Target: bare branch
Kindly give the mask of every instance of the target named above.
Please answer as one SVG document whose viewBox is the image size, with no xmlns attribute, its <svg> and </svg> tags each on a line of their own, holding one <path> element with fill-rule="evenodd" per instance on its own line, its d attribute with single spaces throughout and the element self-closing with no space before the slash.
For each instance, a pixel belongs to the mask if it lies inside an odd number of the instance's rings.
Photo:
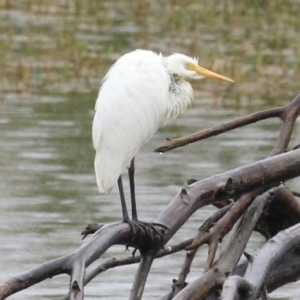
<svg viewBox="0 0 300 300">
<path fill-rule="evenodd" d="M 244 277 L 254 288 L 254 296 L 257 297 L 260 292 L 265 281 L 267 275 L 271 266 L 287 252 L 300 246 L 300 224 L 297 224 L 292 227 L 280 232 L 265 244 L 261 250 L 254 256 L 253 261 L 249 263 Z"/>
<path fill-rule="evenodd" d="M 180 138 L 174 139 L 167 139 L 166 145 L 161 146 L 154 151 L 163 153 L 179 147 L 180 147 L 205 139 L 209 137 L 218 135 L 225 132 L 250 124 L 263 120 L 276 117 L 281 118 L 284 122 L 284 127 L 286 127 L 283 131 L 278 141 L 279 141 L 275 148 L 277 149 L 282 148 L 286 148 L 287 142 L 290 138 L 291 127 L 293 127 L 294 121 L 299 114 L 300 102 L 300 93 L 291 103 L 285 106 L 277 108 L 267 110 L 248 115 L 215 127 L 203 130 Z"/>
<path fill-rule="evenodd" d="M 137 270 L 132 288 L 129 299 L 132 300 L 140 300 L 142 297 L 143 292 L 146 282 L 148 274 L 155 256 L 155 253 L 151 253 L 149 254 L 141 257 L 141 259 L 138 270 Z"/>
<path fill-rule="evenodd" d="M 121 259 L 116 259 L 114 258 L 100 264 L 96 267 L 87 275 L 86 276 L 84 283 L 84 285 L 86 285 L 91 281 L 98 275 L 108 270 L 116 267 L 121 266 L 139 263 L 141 259 L 141 255 L 137 255 Z M 156 256 L 155 259 L 170 255 L 177 252 L 181 251 L 187 247 L 188 245 L 192 243 L 193 239 L 193 237 L 175 245 L 171 245 L 159 251 Z M 68 300 L 69 298 L 69 294 L 62 298 L 60 299 L 62 300 Z"/>
<path fill-rule="evenodd" d="M 110 247 L 115 244 L 124 244 L 130 239 L 131 233 L 131 229 L 129 225 L 124 223 L 119 224 L 114 224 L 103 227 L 89 240 L 82 244 L 81 248 L 70 254 L 57 259 L 52 260 L 37 267 L 19 276 L 13 278 L 0 285 L 0 299 L 4 299 L 13 294 L 19 291 L 29 287 L 48 278 L 51 278 L 60 274 L 72 274 L 70 283 L 75 285 L 70 287 L 75 298 L 77 294 L 81 295 L 81 292 L 77 293 L 76 284 L 83 290 L 83 277 L 81 277 L 82 271 L 88 266 Z M 84 263 L 81 266 L 73 269 L 74 265 L 78 266 L 76 261 Z"/>
<path fill-rule="evenodd" d="M 178 294 L 186 285 L 186 280 L 188 273 L 189 275 L 191 265 L 199 247 L 198 247 L 190 251 L 187 251 L 185 259 L 177 281 L 176 282 L 174 291 L 174 295 Z M 197 235 L 194 239 L 193 243 L 200 238 L 205 235 L 214 224 L 223 217 L 226 213 L 233 205 L 233 203 L 222 208 L 214 213 L 214 215 L 207 220 L 205 222 L 199 229 Z"/>
<path fill-rule="evenodd" d="M 223 245 L 218 259 L 215 263 L 212 268 L 207 271 L 204 275 L 200 277 L 175 296 L 173 300 L 182 300 L 187 299 L 191 300 L 202 299 L 212 291 L 220 287 L 228 276 L 233 270 L 242 254 L 254 227 L 265 205 L 272 195 L 268 191 L 263 195 L 258 197 L 252 204 L 247 211 L 247 212 L 240 222 L 235 224 L 234 228 L 227 237 Z"/>
</svg>

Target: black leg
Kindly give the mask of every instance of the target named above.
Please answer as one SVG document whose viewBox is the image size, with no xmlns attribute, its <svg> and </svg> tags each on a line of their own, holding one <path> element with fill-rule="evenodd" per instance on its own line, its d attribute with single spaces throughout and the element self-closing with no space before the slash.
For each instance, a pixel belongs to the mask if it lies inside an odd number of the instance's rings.
<svg viewBox="0 0 300 300">
<path fill-rule="evenodd" d="M 137 215 L 136 202 L 135 195 L 134 172 L 135 172 L 134 159 L 132 159 L 128 172 L 129 177 L 131 197 L 132 213 L 132 219 L 133 220 L 129 219 L 127 207 L 126 205 L 124 193 L 121 175 L 118 180 L 118 184 L 121 202 L 122 208 L 123 218 L 124 222 L 128 223 L 132 227 L 133 238 L 131 244 L 135 245 L 135 249 L 133 254 L 133 256 L 137 248 L 141 250 L 142 247 L 145 252 L 147 248 L 152 246 L 151 245 L 155 240 L 155 233 L 158 237 L 162 244 L 163 240 L 164 233 L 163 233 L 154 226 L 157 226 L 165 230 L 168 230 L 168 228 L 161 224 L 143 222 L 138 220 Z M 146 235 L 146 240 L 141 240 L 142 235 L 144 238 Z M 129 244 L 125 247 L 128 248 Z M 161 246 L 163 247 L 163 243 Z"/>
<path fill-rule="evenodd" d="M 125 200 L 124 192 L 123 187 L 121 174 L 118 179 L 118 185 L 120 197 L 122 207 L 123 219 L 124 221 L 129 219 L 128 212 Z"/>
<path fill-rule="evenodd" d="M 132 219 L 136 221 L 138 220 L 137 215 L 136 201 L 135 194 L 135 189 L 134 176 L 135 168 L 134 161 L 134 157 L 131 161 L 130 167 L 129 167 L 128 171 L 130 187 L 131 200 L 132 212 Z"/>
</svg>

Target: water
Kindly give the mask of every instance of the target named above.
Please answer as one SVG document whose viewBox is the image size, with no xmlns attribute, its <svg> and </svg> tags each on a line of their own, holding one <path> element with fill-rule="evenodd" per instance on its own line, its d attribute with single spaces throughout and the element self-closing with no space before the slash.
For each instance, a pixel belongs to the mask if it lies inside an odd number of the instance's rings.
<svg viewBox="0 0 300 300">
<path fill-rule="evenodd" d="M 198 44 L 193 44 L 191 39 L 196 37 L 193 22 L 201 24 L 194 14 L 190 14 L 192 2 L 185 7 L 154 5 L 147 1 L 140 1 L 138 8 L 132 8 L 130 2 L 122 1 L 114 7 L 109 1 L 100 1 L 103 9 L 95 10 L 97 3 L 92 1 L 90 6 L 71 1 L 57 5 L 40 5 L 33 0 L 8 8 L 2 3 L 0 27 L 2 31 L 0 43 L 4 52 L 0 61 L 4 75 L 0 81 L 0 203 L 1 207 L 0 246 L 0 282 L 30 269 L 41 263 L 68 253 L 81 245 L 80 233 L 87 223 L 96 222 L 101 223 L 119 221 L 122 216 L 116 187 L 109 196 L 98 196 L 93 167 L 94 152 L 91 139 L 91 129 L 94 103 L 100 81 L 110 63 L 122 53 L 134 48 L 143 47 L 184 52 L 193 55 L 198 49 Z M 269 155 L 276 140 L 280 124 L 279 120 L 269 120 L 240 129 L 160 155 L 152 150 L 163 144 L 167 137 L 174 138 L 223 123 L 237 117 L 266 106 L 283 105 L 295 96 L 299 87 L 290 73 L 288 81 L 271 72 L 268 79 L 262 71 L 266 65 L 274 66 L 274 61 L 242 64 L 244 69 L 255 65 L 260 82 L 256 90 L 246 85 L 257 80 L 246 78 L 252 71 L 241 73 L 230 69 L 222 58 L 214 60 L 209 54 L 216 45 L 219 54 L 223 51 L 229 59 L 229 65 L 234 66 L 230 50 L 236 43 L 229 39 L 227 43 L 213 26 L 199 28 L 206 32 L 200 37 L 208 46 L 202 50 L 203 57 L 220 72 L 239 81 L 235 87 L 206 80 L 194 85 L 196 101 L 190 109 L 171 126 L 161 129 L 136 158 L 136 178 L 139 218 L 150 221 L 164 208 L 189 178 L 205 178 L 263 158 Z M 86 299 L 124 299 L 128 297 L 136 265 L 113 269 L 99 276 L 86 289 Z M 169 291 L 172 279 L 177 277 L 184 257 L 183 252 L 159 260 L 154 263 L 146 288 L 144 299 L 152 299 Z M 12 296 L 10 299 L 58 299 L 67 292 L 68 276 L 58 276 Z M 200 225 L 215 208 L 205 207 L 196 213 L 171 240 L 170 245 L 193 236 Z M 298 284 L 293 284 L 276 291 L 272 296 L 277 299 L 297 299 Z M 293 42 L 293 32 L 290 31 L 290 51 L 284 51 L 277 44 L 272 49 L 273 56 L 282 55 L 294 63 L 297 56 Z M 188 280 L 192 281 L 202 270 L 208 251 L 204 246 L 200 251 Z M 124 251 L 124 247 L 116 246 L 109 250 L 97 263 L 115 257 L 126 257 L 131 254 Z M 257 234 L 248 246 L 252 253 L 263 245 L 263 239 Z M 270 90 L 270 81 L 277 78 L 280 86 L 289 85 L 285 94 L 275 86 Z M 286 71 L 288 63 L 276 66 L 282 72 Z M 229 27 L 236 23 L 227 14 Z M 218 29 L 225 22 L 216 19 Z M 125 190 L 129 190 L 127 178 L 124 178 Z M 168 34 L 160 31 L 163 25 L 168 29 Z M 292 13 L 294 8 L 291 3 L 286 6 Z M 262 43 L 269 40 L 261 34 Z M 208 6 L 207 10 L 214 10 L 213 6 Z M 12 37 L 7 44 L 7 36 Z M 300 128 L 296 128 L 295 137 Z M 261 21 L 258 13 L 257 20 Z"/>
</svg>

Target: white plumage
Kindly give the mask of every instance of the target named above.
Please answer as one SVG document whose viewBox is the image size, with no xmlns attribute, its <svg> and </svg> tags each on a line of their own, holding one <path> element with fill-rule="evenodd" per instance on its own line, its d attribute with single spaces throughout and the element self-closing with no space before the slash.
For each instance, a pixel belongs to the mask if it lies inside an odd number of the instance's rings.
<svg viewBox="0 0 300 300">
<path fill-rule="evenodd" d="M 176 54 L 166 57 L 151 51 L 137 50 L 121 56 L 110 69 L 102 82 L 95 107 L 96 111 L 93 124 L 93 142 L 96 154 L 94 163 L 98 188 L 100 193 L 109 193 L 120 176 L 143 145 L 149 141 L 159 127 L 163 126 L 176 118 L 193 100 L 193 90 L 187 79 L 199 79 L 205 77 L 209 77 L 234 82 L 228 78 L 209 71 L 198 66 L 197 60 L 181 54 Z"/>
</svg>

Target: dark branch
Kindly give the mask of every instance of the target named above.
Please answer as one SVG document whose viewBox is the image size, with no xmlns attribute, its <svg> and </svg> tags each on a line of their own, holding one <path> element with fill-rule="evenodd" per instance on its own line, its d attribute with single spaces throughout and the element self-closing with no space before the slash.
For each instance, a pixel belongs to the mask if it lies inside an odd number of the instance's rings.
<svg viewBox="0 0 300 300">
<path fill-rule="evenodd" d="M 260 292 L 265 281 L 265 279 L 271 267 L 276 261 L 280 260 L 283 255 L 292 250 L 300 246 L 300 224 L 297 224 L 292 227 L 280 232 L 265 244 L 259 252 L 254 256 L 253 261 L 249 263 L 244 277 L 254 288 L 254 294 L 256 298 Z"/>
<path fill-rule="evenodd" d="M 242 254 L 250 236 L 257 220 L 262 212 L 264 207 L 272 195 L 268 192 L 258 197 L 252 204 L 247 211 L 245 215 L 239 222 L 235 224 L 234 228 L 227 237 L 223 245 L 218 259 L 211 269 L 210 269 L 202 276 L 197 279 L 174 297 L 174 300 L 185 299 L 193 300 L 202 299 L 216 289 L 220 288 L 227 277 L 233 270 L 238 262 Z"/>
<path fill-rule="evenodd" d="M 291 120 L 295 119 L 295 116 L 299 114 L 300 102 L 300 93 L 291 103 L 283 107 L 276 108 L 263 111 L 248 115 L 218 126 L 200 131 L 180 138 L 174 139 L 167 139 L 167 142 L 162 146 L 156 149 L 155 148 L 155 152 L 163 153 L 179 147 L 180 147 L 226 132 L 244 126 L 263 120 L 271 118 L 277 117 L 283 120 L 287 120 L 293 116 L 294 116 Z M 291 139 L 289 134 L 290 130 L 288 125 L 280 137 L 279 142 L 275 149 L 281 148 L 285 141 Z M 289 125 L 293 126 L 293 122 Z M 285 126 L 288 124 L 285 122 Z"/>
</svg>

